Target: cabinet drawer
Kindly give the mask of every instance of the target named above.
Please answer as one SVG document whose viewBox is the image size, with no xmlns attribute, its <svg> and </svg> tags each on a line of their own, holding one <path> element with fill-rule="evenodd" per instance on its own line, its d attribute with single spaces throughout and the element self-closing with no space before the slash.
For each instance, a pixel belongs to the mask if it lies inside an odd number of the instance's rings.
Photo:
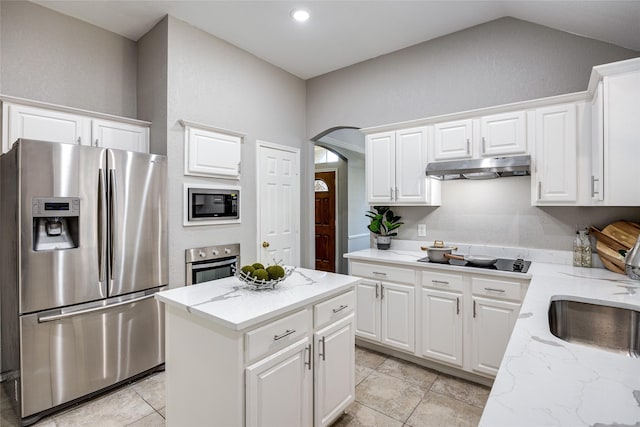
<svg viewBox="0 0 640 427">
<path fill-rule="evenodd" d="M 524 291 L 521 282 L 472 277 L 472 293 L 475 295 L 515 300 L 520 301 L 522 300 Z"/>
<path fill-rule="evenodd" d="M 459 275 L 442 273 L 436 272 L 422 272 L 422 286 L 436 289 L 451 290 L 461 292 L 463 291 L 463 277 Z"/>
<path fill-rule="evenodd" d="M 311 311 L 306 309 L 275 321 L 246 333 L 245 338 L 246 360 L 248 364 L 259 358 L 281 349 L 291 344 L 310 333 L 312 329 L 312 324 Z"/>
<path fill-rule="evenodd" d="M 314 322 L 315 328 L 320 327 L 331 321 L 339 319 L 354 310 L 356 302 L 355 293 L 353 290 L 345 293 L 318 304 L 314 305 Z"/>
<path fill-rule="evenodd" d="M 351 275 L 375 279 L 379 280 L 388 281 L 411 284 L 415 284 L 415 270 L 381 265 L 377 264 L 369 264 L 367 263 L 351 262 Z"/>
</svg>

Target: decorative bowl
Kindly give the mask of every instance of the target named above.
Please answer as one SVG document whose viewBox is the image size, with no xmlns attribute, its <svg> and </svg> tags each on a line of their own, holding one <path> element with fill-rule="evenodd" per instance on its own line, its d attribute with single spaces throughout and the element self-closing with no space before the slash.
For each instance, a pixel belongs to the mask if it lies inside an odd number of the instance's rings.
<svg viewBox="0 0 640 427">
<path fill-rule="evenodd" d="M 236 269 L 233 265 L 232 268 L 235 276 L 241 281 L 251 286 L 249 287 L 256 290 L 267 289 L 274 289 L 276 285 L 288 278 L 295 269 L 295 267 L 291 266 L 282 266 L 285 272 L 284 276 L 278 279 L 268 280 L 261 280 L 243 272 L 241 269 Z"/>
</svg>

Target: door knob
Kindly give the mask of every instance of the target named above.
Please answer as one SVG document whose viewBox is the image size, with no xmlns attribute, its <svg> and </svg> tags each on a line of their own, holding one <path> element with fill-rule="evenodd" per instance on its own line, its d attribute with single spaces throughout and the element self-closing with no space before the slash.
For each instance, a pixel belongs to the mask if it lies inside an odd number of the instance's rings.
<svg viewBox="0 0 640 427">
<path fill-rule="evenodd" d="M 268 248 L 270 244 L 268 243 L 270 242 L 266 242 L 266 241 L 262 243 L 262 247 L 264 248 Z"/>
</svg>

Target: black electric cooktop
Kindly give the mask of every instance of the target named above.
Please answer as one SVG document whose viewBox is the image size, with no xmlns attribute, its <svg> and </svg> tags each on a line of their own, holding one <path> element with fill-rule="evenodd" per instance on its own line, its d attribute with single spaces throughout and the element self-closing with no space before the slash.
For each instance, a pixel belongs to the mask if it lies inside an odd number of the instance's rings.
<svg viewBox="0 0 640 427">
<path fill-rule="evenodd" d="M 452 265 L 466 267 L 478 268 L 488 270 L 492 270 L 512 272 L 526 273 L 531 265 L 531 261 L 526 261 L 522 259 L 506 259 L 498 258 L 495 264 L 488 266 L 478 266 L 478 265 L 459 260 L 451 259 L 446 263 L 439 263 L 431 262 L 428 257 L 417 259 L 421 262 L 444 265 Z"/>
</svg>

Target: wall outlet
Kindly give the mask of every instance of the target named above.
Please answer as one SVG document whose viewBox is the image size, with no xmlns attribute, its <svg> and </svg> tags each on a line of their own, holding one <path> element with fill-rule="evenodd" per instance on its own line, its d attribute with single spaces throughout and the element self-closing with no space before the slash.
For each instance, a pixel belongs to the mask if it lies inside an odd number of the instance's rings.
<svg viewBox="0 0 640 427">
<path fill-rule="evenodd" d="M 418 237 L 426 237 L 426 233 L 427 229 L 426 228 L 426 224 L 418 224 Z"/>
</svg>

